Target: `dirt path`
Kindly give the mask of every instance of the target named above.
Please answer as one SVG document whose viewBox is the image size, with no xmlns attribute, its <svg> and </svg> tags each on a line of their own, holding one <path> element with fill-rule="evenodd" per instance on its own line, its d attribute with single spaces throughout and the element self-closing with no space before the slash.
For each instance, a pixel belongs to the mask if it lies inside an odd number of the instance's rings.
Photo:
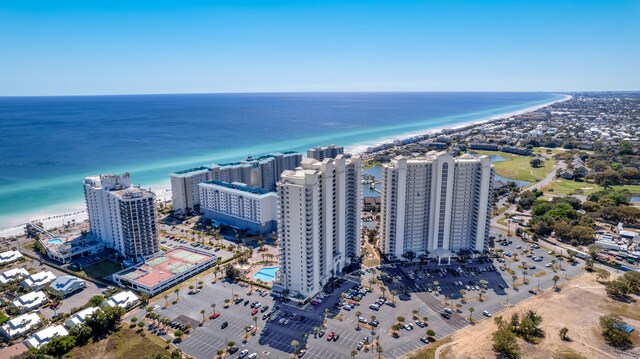
<svg viewBox="0 0 640 359">
<path fill-rule="evenodd" d="M 518 340 L 523 358 L 536 358 L 545 359 L 562 357 L 589 358 L 636 358 L 640 353 L 638 349 L 621 352 L 605 344 L 600 334 L 599 317 L 612 311 L 613 306 L 622 305 L 606 297 L 603 285 L 596 282 L 594 275 L 586 273 L 568 282 L 559 293 L 550 291 L 521 303 L 514 307 L 497 314 L 507 319 L 514 313 L 521 313 L 529 309 L 537 311 L 543 318 L 541 326 L 544 336 L 537 345 Z M 497 327 L 492 319 L 480 321 L 477 325 L 463 329 L 451 336 L 452 342 L 437 349 L 436 358 L 459 359 L 467 359 L 496 358 L 492 348 L 492 335 Z M 640 303 L 624 304 L 626 312 L 637 313 L 640 309 Z M 570 341 L 561 341 L 558 332 L 563 327 L 568 328 Z M 631 318 L 623 318 L 631 325 L 637 327 L 640 322 Z M 640 336 L 634 332 L 632 339 L 635 344 L 640 343 Z M 624 311 L 615 314 L 622 315 Z"/>
</svg>

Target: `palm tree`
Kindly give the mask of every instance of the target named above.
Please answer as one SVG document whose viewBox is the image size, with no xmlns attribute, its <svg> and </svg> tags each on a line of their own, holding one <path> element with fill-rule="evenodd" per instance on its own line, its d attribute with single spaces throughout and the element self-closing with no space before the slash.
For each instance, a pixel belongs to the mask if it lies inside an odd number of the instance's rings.
<svg viewBox="0 0 640 359">
<path fill-rule="evenodd" d="M 254 325 L 254 332 L 257 331 L 257 323 L 258 317 L 256 316 L 253 317 Z"/>
<path fill-rule="evenodd" d="M 357 321 L 357 329 L 360 330 L 360 316 L 363 314 L 359 311 L 356 311 L 355 314 L 357 318 L 356 317 Z"/>
<path fill-rule="evenodd" d="M 397 295 L 397 291 L 395 290 L 391 290 L 390 292 L 392 295 L 392 302 L 395 303 L 395 296 Z"/>
<path fill-rule="evenodd" d="M 417 309 L 413 309 L 415 310 L 412 310 L 413 317 L 414 319 L 418 318 L 418 316 L 419 310 Z"/>
<path fill-rule="evenodd" d="M 217 314 L 216 313 L 215 309 L 216 307 L 216 303 L 212 303 L 211 306 L 212 309 L 213 307 L 213 315 Z"/>
<path fill-rule="evenodd" d="M 522 272 L 523 276 L 523 281 L 525 284 L 527 280 L 526 279 L 526 275 L 527 277 L 528 273 L 526 270 Z"/>
<path fill-rule="evenodd" d="M 462 289 L 459 291 L 461 298 L 461 300 L 464 304 L 465 300 L 465 297 L 466 291 Z"/>
<path fill-rule="evenodd" d="M 291 345 L 294 349 L 294 353 L 297 353 L 298 350 L 298 346 L 301 344 L 296 340 L 292 340 Z"/>
<path fill-rule="evenodd" d="M 351 353 L 351 358 L 355 358 L 357 356 L 358 352 L 356 350 L 352 350 Z"/>
<path fill-rule="evenodd" d="M 176 295 L 176 302 L 178 302 L 179 298 L 179 288 L 178 288 L 174 290 L 174 292 Z"/>
<path fill-rule="evenodd" d="M 560 278 L 556 275 L 552 278 L 552 279 L 554 283 L 554 288 L 557 288 L 557 283 Z"/>
<path fill-rule="evenodd" d="M 516 275 L 512 275 L 512 286 L 515 287 L 515 281 L 516 281 L 518 277 Z"/>
<path fill-rule="evenodd" d="M 380 287 L 380 291 L 381 290 L 383 297 L 387 298 L 385 296 L 386 289 L 387 291 L 386 286 L 385 288 L 382 284 Z"/>
<path fill-rule="evenodd" d="M 313 330 L 314 334 L 314 338 L 317 337 L 317 333 L 318 334 L 320 329 L 318 327 L 314 327 Z"/>
<path fill-rule="evenodd" d="M 469 310 L 470 314 L 469 321 L 472 322 L 472 315 L 475 310 L 473 307 L 470 307 Z"/>
<path fill-rule="evenodd" d="M 376 278 L 372 277 L 371 278 L 370 277 L 368 281 L 369 285 L 369 288 L 372 289 L 372 285 L 373 285 L 377 282 Z"/>
<path fill-rule="evenodd" d="M 202 322 L 206 321 L 205 320 L 205 311 L 206 313 L 205 309 L 203 309 L 199 312 L 202 314 L 202 319 L 203 317 Z"/>
<path fill-rule="evenodd" d="M 169 295 L 165 294 L 164 296 L 165 302 L 165 307 L 167 307 L 168 303 Z"/>
</svg>

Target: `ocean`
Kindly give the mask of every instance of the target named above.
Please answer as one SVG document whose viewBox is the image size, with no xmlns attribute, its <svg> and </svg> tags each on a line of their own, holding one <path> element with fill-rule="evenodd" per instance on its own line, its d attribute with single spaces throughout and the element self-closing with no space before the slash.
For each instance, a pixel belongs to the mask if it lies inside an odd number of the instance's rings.
<svg viewBox="0 0 640 359">
<path fill-rule="evenodd" d="M 368 145 L 432 129 L 448 128 L 530 108 L 561 99 L 562 95 L 546 93 L 307 93 L 219 94 L 43 97 L 0 97 L 0 230 L 26 221 L 55 213 L 64 213 L 83 209 L 83 191 L 81 182 L 85 176 L 106 173 L 130 172 L 134 183 L 153 190 L 168 187 L 170 172 L 204 164 L 238 160 L 247 156 L 287 150 L 302 151 L 317 145 L 338 144 L 357 152 Z"/>
</svg>

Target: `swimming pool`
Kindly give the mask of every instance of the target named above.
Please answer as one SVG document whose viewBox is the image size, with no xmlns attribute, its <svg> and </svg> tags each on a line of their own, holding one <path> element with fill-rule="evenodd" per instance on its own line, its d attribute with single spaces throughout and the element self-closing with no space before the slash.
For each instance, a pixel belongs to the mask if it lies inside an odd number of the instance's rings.
<svg viewBox="0 0 640 359">
<path fill-rule="evenodd" d="M 48 242 L 50 244 L 62 244 L 62 242 L 61 238 L 51 238 L 53 239 L 49 239 Z"/>
<path fill-rule="evenodd" d="M 270 267 L 266 268 L 262 268 L 252 276 L 256 279 L 258 279 L 266 282 L 270 282 L 274 281 L 277 272 L 279 271 L 280 267 Z"/>
</svg>

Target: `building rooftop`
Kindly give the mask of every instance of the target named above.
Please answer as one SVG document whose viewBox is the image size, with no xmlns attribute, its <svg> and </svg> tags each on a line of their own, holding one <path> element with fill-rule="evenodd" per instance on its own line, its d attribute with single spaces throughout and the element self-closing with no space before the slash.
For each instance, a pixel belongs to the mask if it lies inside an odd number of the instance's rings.
<svg viewBox="0 0 640 359">
<path fill-rule="evenodd" d="M 56 278 L 50 285 L 50 287 L 56 290 L 64 292 L 71 286 L 75 283 L 78 282 L 86 282 L 78 277 L 67 275 Z"/>
<path fill-rule="evenodd" d="M 192 267 L 216 257 L 182 248 L 178 248 L 170 251 L 163 255 L 150 260 L 137 267 L 126 269 L 116 274 L 131 281 L 149 287 L 153 287 L 158 284 L 188 270 Z"/>
<path fill-rule="evenodd" d="M 154 192 L 137 187 L 130 187 L 125 189 L 121 190 L 112 191 L 111 193 L 120 198 L 125 200 L 129 199 L 152 198 L 156 197 Z"/>
<path fill-rule="evenodd" d="M 15 251 L 11 250 L 12 251 L 8 251 L 0 253 L 0 264 L 8 263 L 14 261 L 15 261 L 23 257 L 23 256 L 19 251 Z"/>
<path fill-rule="evenodd" d="M 31 292 L 21 296 L 14 301 L 13 303 L 16 307 L 20 308 L 24 308 L 31 309 L 39 306 L 47 301 L 47 296 L 41 290 L 36 292 Z"/>
<path fill-rule="evenodd" d="M 176 171 L 170 174 L 171 176 L 178 177 L 185 177 L 199 173 L 205 173 L 209 171 L 209 168 L 205 166 L 201 166 L 199 167 Z"/>
<path fill-rule="evenodd" d="M 41 330 L 37 332 L 23 342 L 27 347 L 39 349 L 39 348 L 47 343 L 55 337 L 59 337 L 66 336 L 70 333 L 61 325 L 54 325 Z"/>
<path fill-rule="evenodd" d="M 37 325 L 41 322 L 41 318 L 35 313 L 28 313 L 19 316 L 10 320 L 4 325 L 1 328 L 3 332 L 12 338 L 19 336 L 29 331 L 33 327 Z"/>
<path fill-rule="evenodd" d="M 22 281 L 23 286 L 32 287 L 42 286 L 56 279 L 56 276 L 50 271 L 43 271 L 38 273 L 31 275 Z"/>
<path fill-rule="evenodd" d="M 21 276 L 25 277 L 29 276 L 29 273 L 23 268 L 13 268 L 15 269 L 8 270 L 0 274 L 0 283 L 4 284 L 9 282 L 9 281 L 17 279 L 17 277 Z"/>
<path fill-rule="evenodd" d="M 136 303 L 138 301 L 138 297 L 131 291 L 123 291 L 112 296 L 104 303 L 110 307 L 114 307 L 118 306 L 124 308 Z"/>
<path fill-rule="evenodd" d="M 260 195 L 267 194 L 273 192 L 260 188 L 256 188 L 250 187 L 236 183 L 228 183 L 220 181 L 214 180 L 204 182 L 199 185 L 204 186 L 208 186 L 215 185 L 231 189 L 249 193 L 254 194 Z"/>
<path fill-rule="evenodd" d="M 65 326 L 68 328 L 72 328 L 78 325 L 80 325 L 84 323 L 88 317 L 100 309 L 99 307 L 90 307 L 85 309 L 84 309 L 74 314 L 65 321 Z"/>
</svg>

